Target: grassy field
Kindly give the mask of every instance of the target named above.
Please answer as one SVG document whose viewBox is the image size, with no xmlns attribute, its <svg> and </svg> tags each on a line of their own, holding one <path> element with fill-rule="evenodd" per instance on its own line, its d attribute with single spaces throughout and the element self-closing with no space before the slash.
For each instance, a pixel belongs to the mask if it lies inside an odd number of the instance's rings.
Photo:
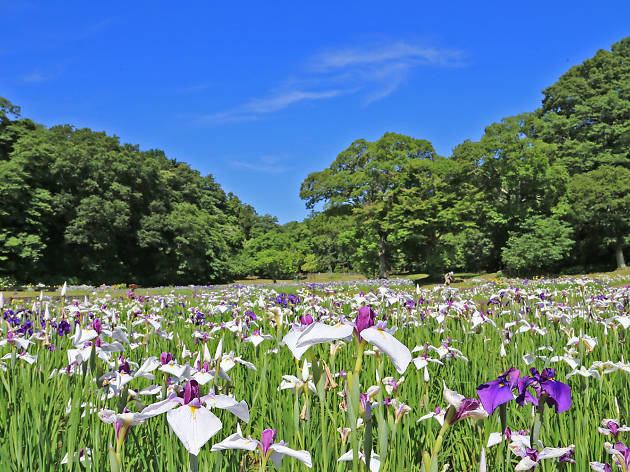
<svg viewBox="0 0 630 472">
<path fill-rule="evenodd" d="M 360 274 L 352 273 L 319 273 L 309 275 L 302 279 L 279 279 L 275 281 L 279 287 L 296 288 L 309 283 L 354 282 L 368 281 L 366 277 Z M 499 273 L 454 273 L 455 279 L 451 286 L 462 289 L 470 288 L 482 282 L 507 283 L 510 279 Z M 125 286 L 103 286 L 99 287 L 85 286 L 70 287 L 67 293 L 68 297 L 90 297 L 106 293 L 114 297 L 123 296 L 130 289 Z M 207 287 L 201 286 L 194 287 L 186 286 L 149 287 L 140 287 L 134 290 L 140 296 L 151 296 L 171 294 L 184 296 L 203 291 Z M 426 274 L 393 274 L 390 279 L 407 279 L 422 288 L 432 288 L 444 284 L 443 275 L 439 274 L 432 275 Z M 600 272 L 584 274 L 584 276 L 592 279 L 615 278 L 610 283 L 616 286 L 622 286 L 630 283 L 630 267 L 608 272 Z M 16 299 L 20 301 L 23 299 L 30 300 L 40 296 L 40 289 L 33 287 L 14 290 L 0 290 L 6 300 Z M 257 286 L 262 285 L 267 286 L 274 285 L 274 281 L 270 279 L 252 277 L 245 279 L 237 280 L 232 284 L 218 285 L 219 288 L 237 285 Z M 42 291 L 44 297 L 58 297 L 60 293 L 60 288 L 53 290 L 46 288 Z M 551 276 L 550 280 L 561 279 L 571 279 L 577 276 Z"/>
<path fill-rule="evenodd" d="M 263 456 L 241 450 L 210 451 L 212 446 L 241 430 L 244 437 L 260 438 L 264 428 L 277 429 L 277 439 L 309 454 L 315 471 L 364 470 L 359 454 L 348 462 L 336 461 L 351 449 L 378 454 L 381 471 L 422 471 L 441 470 L 447 464 L 455 471 L 478 470 L 483 449 L 489 471 L 512 471 L 521 458 L 509 451 L 506 441 L 488 449 L 487 440 L 504 426 L 531 437 L 535 420 L 533 405 L 508 402 L 504 421 L 498 411 L 485 419 L 464 419 L 443 430 L 435 419 L 417 420 L 439 408 L 448 408 L 443 385 L 475 400 L 478 385 L 494 380 L 512 365 L 528 376 L 530 368 L 555 368 L 555 379 L 572 388 L 572 406 L 561 414 L 548 407 L 542 416 L 540 436 L 543 446 L 574 446 L 575 464 L 558 463 L 557 459 L 542 460 L 536 470 L 590 470 L 589 461 L 612 462 L 603 447 L 607 438 L 596 429 L 605 417 L 630 424 L 629 340 L 624 325 L 630 307 L 629 270 L 578 278 L 513 281 L 490 275 L 460 274 L 451 288 L 430 284 L 415 286 L 425 278 L 411 275 L 412 283 L 371 284 L 363 280 L 337 281 L 323 285 L 253 286 L 135 290 L 72 291 L 62 304 L 55 291 L 40 304 L 31 297 L 23 308 L 19 299 L 5 305 L 0 345 L 0 470 L 60 470 L 64 456 L 90 459 L 66 464 L 64 468 L 104 470 L 123 470 L 196 470 L 221 471 L 274 470 L 274 466 Z M 212 377 L 199 387 L 200 394 L 229 394 L 234 402 L 246 402 L 249 422 L 211 403 L 204 404 L 221 420 L 222 428 L 193 455 L 171 422 L 171 413 L 147 417 L 120 439 L 114 427 L 103 420 L 105 410 L 121 414 L 124 407 L 138 414 L 183 390 L 188 381 Z M 377 320 L 396 330 L 397 352 L 389 345 L 360 344 L 351 332 L 343 346 L 333 339 L 312 345 L 298 360 L 283 340 L 288 333 L 305 330 L 300 321 L 308 315 L 325 327 L 340 319 L 353 321 L 363 305 L 371 305 Z M 304 463 L 286 456 L 279 470 L 305 470 Z M 412 362 L 402 368 L 396 356 L 415 349 Z M 165 367 L 159 357 L 171 351 L 176 369 Z M 284 388 L 289 375 L 294 376 L 297 388 Z M 72 304 L 70 298 L 88 296 L 87 303 Z M 361 404 L 359 392 L 370 396 Z"/>
</svg>

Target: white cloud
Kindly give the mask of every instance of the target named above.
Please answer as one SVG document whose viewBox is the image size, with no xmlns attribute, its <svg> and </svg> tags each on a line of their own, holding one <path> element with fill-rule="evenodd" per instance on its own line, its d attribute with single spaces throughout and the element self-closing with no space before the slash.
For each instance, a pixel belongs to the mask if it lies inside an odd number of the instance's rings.
<svg viewBox="0 0 630 472">
<path fill-rule="evenodd" d="M 43 73 L 39 70 L 37 70 L 20 78 L 22 83 L 32 84 L 41 83 L 56 79 L 60 74 L 59 72 L 48 74 Z"/>
<path fill-rule="evenodd" d="M 291 90 L 269 98 L 252 100 L 246 107 L 250 111 L 254 113 L 271 113 L 282 109 L 294 103 L 306 100 L 317 100 L 331 98 L 344 93 L 340 90 L 329 90 L 317 92 L 313 92 L 297 90 Z"/>
<path fill-rule="evenodd" d="M 326 99 L 334 97 L 343 94 L 344 90 L 305 91 L 303 90 L 289 90 L 272 95 L 266 98 L 256 98 L 232 110 L 206 115 L 202 117 L 203 121 L 225 122 L 244 121 L 258 118 L 262 115 L 278 111 L 298 102 Z"/>
<path fill-rule="evenodd" d="M 252 162 L 231 159 L 227 161 L 231 167 L 259 173 L 272 174 L 277 174 L 286 173 L 292 169 L 282 164 L 285 159 L 275 156 L 260 156 L 256 161 Z"/>
<path fill-rule="evenodd" d="M 359 92 L 365 105 L 384 99 L 396 91 L 411 75 L 414 69 L 422 66 L 455 67 L 461 64 L 461 52 L 434 48 L 407 41 L 397 41 L 325 51 L 316 55 L 309 61 L 305 72 L 291 78 L 287 78 L 282 85 L 265 97 L 252 99 L 245 103 L 230 110 L 208 114 L 202 117 L 202 121 L 223 123 L 258 119 L 267 114 L 274 113 L 301 102 L 328 99 Z"/>
<path fill-rule="evenodd" d="M 393 43 L 359 48 L 349 48 L 333 51 L 324 52 L 316 57 L 312 64 L 314 70 L 324 71 L 334 69 L 389 63 L 424 64 L 451 64 L 462 55 L 458 52 L 424 47 L 403 41 Z"/>
</svg>

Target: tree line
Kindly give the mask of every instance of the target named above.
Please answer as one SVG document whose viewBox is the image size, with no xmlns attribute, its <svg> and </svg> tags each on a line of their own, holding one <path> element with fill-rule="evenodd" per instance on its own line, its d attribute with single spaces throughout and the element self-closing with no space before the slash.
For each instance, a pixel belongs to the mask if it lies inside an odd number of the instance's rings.
<svg viewBox="0 0 630 472">
<path fill-rule="evenodd" d="M 20 108 L 0 97 L 0 280 L 58 282 L 64 279 L 96 283 L 131 282 L 149 285 L 224 282 L 250 275 L 280 278 L 321 271 L 356 271 L 380 278 L 390 273 L 497 270 L 524 275 L 625 265 L 624 252 L 630 237 L 630 38 L 626 38 L 567 71 L 556 83 L 544 90 L 540 108 L 490 124 L 479 141 L 464 141 L 447 157 L 438 155 L 429 141 L 389 132 L 373 143 L 360 138 L 342 151 L 328 168 L 306 176 L 299 195 L 313 211 L 306 220 L 280 225 L 271 215 L 260 215 L 231 192 L 226 194 L 211 175 L 205 176 L 158 150 L 143 151 L 112 136 L 67 125 L 48 128 L 20 116 Z"/>
<path fill-rule="evenodd" d="M 360 138 L 339 154 L 330 167 L 306 176 L 299 194 L 308 207 L 319 210 L 301 223 L 292 223 L 245 245 L 253 261 L 258 250 L 275 251 L 284 264 L 285 275 L 297 269 L 326 270 L 350 268 L 371 276 L 383 277 L 390 273 L 499 270 L 516 275 L 582 271 L 625 266 L 624 252 L 630 237 L 630 38 L 626 38 L 567 71 L 556 83 L 544 90 L 540 108 L 501 120 L 486 127 L 480 141 L 466 141 L 455 147 L 448 158 L 438 155 L 429 141 L 389 132 L 373 143 Z"/>
<path fill-rule="evenodd" d="M 226 194 L 210 174 L 204 177 L 184 163 L 168 158 L 159 150 L 140 151 L 138 147 L 120 143 L 117 137 L 66 125 L 47 128 L 19 115 L 21 109 L 0 97 L 0 252 L 0 276 L 6 280 L 54 283 L 64 280 L 99 283 L 130 282 L 154 285 L 229 281 L 242 273 L 233 263 L 247 239 L 255 238 L 277 226 L 277 218 L 258 215 L 252 206 L 244 203 L 231 193 Z"/>
</svg>

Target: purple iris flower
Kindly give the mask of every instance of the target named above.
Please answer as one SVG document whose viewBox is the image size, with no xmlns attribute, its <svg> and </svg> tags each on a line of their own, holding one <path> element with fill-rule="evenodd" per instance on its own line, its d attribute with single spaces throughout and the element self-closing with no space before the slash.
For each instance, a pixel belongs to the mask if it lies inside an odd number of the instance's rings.
<svg viewBox="0 0 630 472">
<path fill-rule="evenodd" d="M 617 442 L 613 447 L 613 452 L 616 451 L 619 453 L 614 454 L 614 458 L 616 465 L 623 469 L 625 471 L 630 469 L 630 447 L 626 446 L 623 442 Z"/>
<path fill-rule="evenodd" d="M 308 314 L 300 317 L 300 322 L 302 326 L 307 326 L 313 323 L 314 322 L 313 317 L 309 314 Z"/>
<path fill-rule="evenodd" d="M 270 446 L 273 445 L 276 438 L 277 432 L 275 429 L 265 429 L 262 433 L 261 438 L 262 440 L 259 447 L 260 447 L 263 457 L 266 457 L 269 451 Z"/>
<path fill-rule="evenodd" d="M 160 356 L 160 361 L 162 365 L 165 365 L 174 360 L 174 359 L 173 355 L 169 352 L 162 352 Z"/>
<path fill-rule="evenodd" d="M 518 387 L 518 382 L 520 378 L 520 371 L 511 366 L 506 372 L 495 380 L 481 385 L 477 387 L 477 393 L 485 410 L 486 410 L 490 416 L 499 405 L 507 403 L 515 398 L 512 391 Z"/>
<path fill-rule="evenodd" d="M 69 323 L 65 320 L 62 320 L 59 324 L 57 328 L 57 333 L 60 337 L 70 333 L 71 331 L 71 327 Z"/>
<path fill-rule="evenodd" d="M 99 335 L 101 334 L 102 326 L 100 319 L 96 318 L 92 323 L 93 328 Z"/>
<path fill-rule="evenodd" d="M 355 322 L 355 331 L 358 337 L 359 341 L 363 340 L 360 335 L 361 331 L 362 331 L 375 325 L 376 314 L 370 306 L 364 306 L 358 310 L 359 312 Z"/>
<path fill-rule="evenodd" d="M 526 400 L 539 407 L 539 401 L 542 400 L 549 406 L 554 406 L 557 414 L 563 412 L 569 409 L 572 403 L 571 396 L 571 387 L 566 384 L 555 380 L 555 369 L 544 369 L 541 374 L 534 368 L 530 369 L 531 376 L 525 377 L 519 380 L 519 395 L 516 399 L 517 403 L 522 407 Z M 536 398 L 527 390 L 531 386 L 536 393 Z"/>
<path fill-rule="evenodd" d="M 118 368 L 118 372 L 122 373 L 131 374 L 130 366 L 128 362 L 125 360 L 123 356 L 121 356 L 121 361 Z"/>
<path fill-rule="evenodd" d="M 618 434 L 619 429 L 619 425 L 614 421 L 608 421 L 606 425 L 606 428 L 610 430 L 610 431 L 616 439 Z"/>
<path fill-rule="evenodd" d="M 450 424 L 453 424 L 460 420 L 464 419 L 471 416 L 477 417 L 479 411 L 480 403 L 478 400 L 474 399 L 464 398 L 461 403 L 460 407 L 455 414 L 455 416 L 450 420 Z"/>
<path fill-rule="evenodd" d="M 536 449 L 529 448 L 525 448 L 525 452 L 526 456 L 533 460 L 535 462 L 539 462 L 539 451 Z"/>
<path fill-rule="evenodd" d="M 199 383 L 195 380 L 189 380 L 186 384 L 183 390 L 179 393 L 178 397 L 184 401 L 178 401 L 184 405 L 191 405 L 196 407 L 200 407 L 201 403 L 199 389 Z"/>
<path fill-rule="evenodd" d="M 570 463 L 574 464 L 577 462 L 572 457 L 574 454 L 575 450 L 573 449 L 562 455 L 559 459 L 559 463 Z"/>
</svg>

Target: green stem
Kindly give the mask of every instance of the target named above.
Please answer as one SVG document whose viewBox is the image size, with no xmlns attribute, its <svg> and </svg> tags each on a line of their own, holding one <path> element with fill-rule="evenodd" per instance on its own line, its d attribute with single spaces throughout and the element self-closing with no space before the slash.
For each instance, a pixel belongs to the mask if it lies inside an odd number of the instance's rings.
<svg viewBox="0 0 630 472">
<path fill-rule="evenodd" d="M 320 404 L 320 419 L 322 435 L 322 446 L 323 468 L 324 472 L 327 472 L 329 459 L 328 454 L 328 448 L 327 425 L 325 415 L 325 406 L 326 408 L 325 399 L 325 395 L 323 391 L 319 396 Z"/>
<path fill-rule="evenodd" d="M 365 346 L 365 341 L 362 340 L 362 341 L 358 343 L 357 354 L 357 358 L 356 358 L 354 370 L 353 369 L 354 376 L 358 376 L 359 373 L 361 369 L 363 357 L 363 354 Z"/>
<path fill-rule="evenodd" d="M 510 462 L 510 451 L 506 443 L 507 438 L 506 438 L 505 434 L 507 426 L 507 404 L 504 403 L 499 406 L 499 412 L 501 427 L 501 434 L 503 439 L 501 448 L 505 450 L 505 471 L 509 470 Z"/>
<path fill-rule="evenodd" d="M 359 444 L 358 435 L 356 427 L 356 423 L 357 419 L 356 415 L 356 411 L 358 411 L 358 403 L 359 399 L 358 390 L 358 386 L 355 387 L 355 378 L 357 378 L 361 369 L 362 363 L 363 353 L 365 346 L 365 341 L 358 342 L 357 338 L 358 345 L 357 348 L 357 355 L 353 372 L 348 374 L 346 391 L 348 416 L 350 422 L 353 451 L 353 472 L 358 472 L 359 450 Z M 355 389 L 357 394 L 355 399 Z M 357 408 L 355 411 L 355 405 Z"/>
<path fill-rule="evenodd" d="M 442 425 L 432 449 L 431 456 L 431 462 L 437 461 L 437 457 L 442 444 L 444 435 L 450 426 L 448 422 L 445 417 L 444 425 Z"/>
<path fill-rule="evenodd" d="M 261 459 L 261 461 L 259 471 L 261 472 L 265 472 L 266 470 L 266 466 L 268 459 L 268 457 L 263 456 Z"/>
<path fill-rule="evenodd" d="M 125 424 L 121 429 L 118 436 L 116 446 L 116 456 L 120 459 L 121 455 L 122 445 L 128 429 L 129 425 Z"/>
<path fill-rule="evenodd" d="M 199 467 L 198 460 L 198 456 L 193 454 L 189 453 L 189 472 L 198 472 Z"/>
<path fill-rule="evenodd" d="M 545 403 L 546 399 L 541 397 L 539 400 L 539 404 L 536 410 L 536 414 L 534 420 L 530 437 L 530 443 L 532 448 L 537 448 L 540 435 L 541 426 L 544 412 Z"/>
</svg>

